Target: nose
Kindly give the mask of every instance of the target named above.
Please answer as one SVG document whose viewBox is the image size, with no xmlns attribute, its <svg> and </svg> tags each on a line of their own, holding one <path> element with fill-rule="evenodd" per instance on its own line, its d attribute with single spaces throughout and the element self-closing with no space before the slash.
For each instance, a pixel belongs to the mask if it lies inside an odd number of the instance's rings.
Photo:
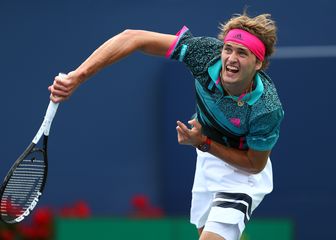
<svg viewBox="0 0 336 240">
<path fill-rule="evenodd" d="M 238 60 L 237 56 L 235 52 L 232 52 L 229 56 L 228 54 L 227 60 L 228 62 L 233 63 L 238 61 Z"/>
</svg>

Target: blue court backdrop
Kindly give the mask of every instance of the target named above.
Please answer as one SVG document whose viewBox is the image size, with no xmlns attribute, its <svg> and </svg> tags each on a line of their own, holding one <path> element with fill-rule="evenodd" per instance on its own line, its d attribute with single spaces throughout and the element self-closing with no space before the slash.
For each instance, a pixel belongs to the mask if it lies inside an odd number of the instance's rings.
<svg viewBox="0 0 336 240">
<path fill-rule="evenodd" d="M 134 1 L 95 1 L 91 0 L 73 1 L 35 1 L 0 0 L 0 66 L 1 70 L 0 173 L 3 178 L 13 162 L 32 139 L 41 122 L 49 100 L 48 87 L 59 72 L 69 72 L 87 58 L 92 51 L 109 38 L 125 29 L 143 29 L 175 34 L 184 24 L 197 36 L 205 35 L 217 37 L 219 23 L 225 21 L 234 13 L 241 13 L 246 5 L 251 15 L 270 12 L 278 25 L 278 50 L 267 71 L 277 86 L 285 110 L 280 139 L 272 153 L 275 189 L 255 212 L 255 218 L 290 218 L 295 224 L 295 239 L 331 239 L 336 235 L 333 231 L 335 211 L 336 183 L 334 178 L 336 166 L 335 151 L 336 118 L 334 92 L 336 88 L 335 74 L 336 52 L 335 14 L 336 6 L 335 1 L 218 1 L 178 0 L 156 1 L 152 0 Z M 80 199 L 86 199 L 96 216 L 123 216 L 131 213 L 130 199 L 136 194 L 147 194 L 154 205 L 162 208 L 168 216 L 188 216 L 189 212 L 195 157 L 194 149 L 186 146 L 179 146 L 176 140 L 176 120 L 187 121 L 194 112 L 194 99 L 193 80 L 187 69 L 179 63 L 136 53 L 132 56 L 102 71 L 80 87 L 70 100 L 61 104 L 52 126 L 49 147 L 50 169 L 45 193 L 41 201 L 41 205 L 60 207 Z"/>
</svg>

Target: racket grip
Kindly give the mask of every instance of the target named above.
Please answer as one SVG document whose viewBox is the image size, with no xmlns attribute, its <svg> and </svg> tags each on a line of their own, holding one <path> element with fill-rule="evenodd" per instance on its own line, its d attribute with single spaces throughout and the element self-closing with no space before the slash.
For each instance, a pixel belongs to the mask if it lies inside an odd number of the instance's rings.
<svg viewBox="0 0 336 240">
<path fill-rule="evenodd" d="M 45 126 L 44 134 L 48 136 L 49 134 L 50 127 L 53 119 L 57 111 L 59 104 L 60 103 L 54 103 L 54 102 L 50 100 L 46 113 L 44 118 Z M 58 76 L 62 78 L 66 77 L 66 74 L 62 73 L 59 73 Z"/>
<path fill-rule="evenodd" d="M 59 103 L 55 103 L 52 101 L 50 101 L 45 115 L 45 119 L 49 121 L 53 121 L 52 120 L 54 117 L 56 113 Z"/>
<path fill-rule="evenodd" d="M 56 113 L 59 103 L 55 103 L 52 101 L 50 101 L 45 115 L 45 119 L 48 121 L 52 121 Z M 61 77 L 61 78 L 66 76 L 67 75 L 63 73 L 59 73 L 58 76 Z"/>
</svg>

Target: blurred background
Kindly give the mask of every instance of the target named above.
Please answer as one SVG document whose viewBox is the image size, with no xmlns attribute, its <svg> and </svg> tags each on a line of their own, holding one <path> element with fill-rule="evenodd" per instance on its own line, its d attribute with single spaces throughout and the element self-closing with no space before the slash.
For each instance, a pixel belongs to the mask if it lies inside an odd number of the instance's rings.
<svg viewBox="0 0 336 240">
<path fill-rule="evenodd" d="M 336 3 L 330 0 L 310 1 L 230 1 L 168 0 L 164 1 L 144 0 L 140 1 L 76 0 L 68 1 L 34 0 L 30 1 L 0 0 L 0 51 L 1 85 L 0 152 L 1 158 L 0 177 L 4 177 L 12 163 L 29 143 L 40 125 L 48 103 L 49 93 L 47 88 L 59 72 L 69 72 L 75 68 L 106 40 L 125 29 L 143 29 L 174 34 L 185 24 L 195 36 L 217 36 L 219 24 L 247 7 L 249 14 L 253 16 L 263 13 L 270 13 L 278 26 L 278 49 L 267 72 L 276 84 L 285 112 L 280 139 L 272 153 L 274 172 L 274 190 L 254 213 L 254 219 L 260 223 L 258 230 L 266 236 L 266 225 L 271 221 L 279 221 L 290 227 L 288 239 L 332 239 L 336 211 L 333 205 L 336 194 L 336 183 L 333 178 L 336 165 L 334 150 L 336 127 L 335 101 L 333 96 L 336 85 L 334 76 L 336 59 L 336 35 L 334 30 Z M 102 71 L 80 87 L 70 100 L 61 104 L 53 124 L 49 144 L 49 169 L 47 186 L 39 207 L 51 209 L 59 218 L 64 236 L 70 235 L 61 217 L 72 215 L 65 212 L 68 206 L 84 204 L 84 216 L 101 219 L 122 219 L 137 215 L 139 209 L 150 206 L 143 215 L 150 217 L 159 217 L 163 222 L 167 219 L 188 219 L 196 154 L 193 148 L 178 145 L 176 138 L 176 120 L 188 121 L 195 110 L 193 80 L 187 69 L 179 63 L 165 59 L 137 53 Z M 246 235 L 245 239 L 257 239 Z"/>
</svg>

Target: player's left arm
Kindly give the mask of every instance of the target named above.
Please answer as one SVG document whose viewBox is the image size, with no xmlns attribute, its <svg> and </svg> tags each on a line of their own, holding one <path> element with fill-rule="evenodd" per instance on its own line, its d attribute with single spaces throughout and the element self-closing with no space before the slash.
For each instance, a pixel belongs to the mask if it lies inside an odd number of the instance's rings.
<svg viewBox="0 0 336 240">
<path fill-rule="evenodd" d="M 266 164 L 271 151 L 257 151 L 252 149 L 246 150 L 240 150 L 228 147 L 212 140 L 210 148 L 209 153 L 217 157 L 241 170 L 254 174 L 261 172 L 264 168 Z M 205 142 L 206 136 L 203 135 L 201 130 L 202 128 L 200 124 L 197 120 L 194 119 L 188 122 L 194 128 L 189 129 L 186 125 L 179 121 L 177 121 L 177 125 L 176 129 L 178 134 L 178 140 L 179 144 L 190 145 L 196 147 L 201 144 Z"/>
</svg>

